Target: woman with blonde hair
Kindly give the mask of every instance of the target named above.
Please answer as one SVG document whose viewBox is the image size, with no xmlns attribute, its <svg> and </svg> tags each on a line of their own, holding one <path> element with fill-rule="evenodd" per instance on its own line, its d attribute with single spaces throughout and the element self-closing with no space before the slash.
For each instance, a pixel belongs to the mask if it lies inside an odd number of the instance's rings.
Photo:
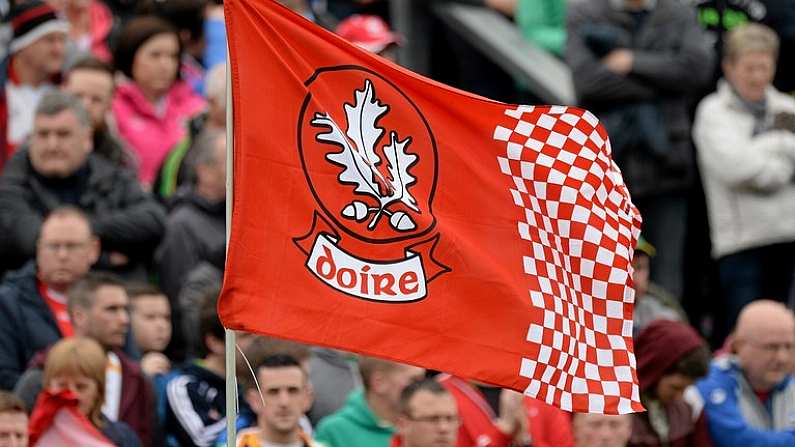
<svg viewBox="0 0 795 447">
<path fill-rule="evenodd" d="M 693 133 L 707 201 L 713 256 L 717 260 L 721 289 L 728 315 L 718 320 L 727 324 L 724 331 L 733 327 L 740 310 L 751 301 L 764 297 L 785 301 L 789 295 L 795 262 L 795 100 L 772 87 L 779 51 L 779 38 L 770 28 L 759 24 L 746 24 L 733 29 L 726 38 L 722 64 L 724 75 L 716 92 L 706 97 L 698 107 Z"/>
<path fill-rule="evenodd" d="M 124 423 L 111 421 L 102 414 L 102 408 L 104 401 L 105 377 L 108 360 L 105 352 L 95 340 L 82 337 L 71 337 L 60 341 L 49 351 L 43 373 L 43 381 L 44 389 L 33 410 L 31 418 L 31 445 L 50 446 L 70 440 L 97 446 L 115 445 L 119 447 L 139 447 L 140 443 L 134 432 Z"/>
</svg>

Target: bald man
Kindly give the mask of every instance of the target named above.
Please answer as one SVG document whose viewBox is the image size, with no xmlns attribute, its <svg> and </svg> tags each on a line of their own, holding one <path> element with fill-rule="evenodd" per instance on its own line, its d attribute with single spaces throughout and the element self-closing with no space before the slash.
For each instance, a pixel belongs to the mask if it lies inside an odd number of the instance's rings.
<svg viewBox="0 0 795 447">
<path fill-rule="evenodd" d="M 790 310 L 780 303 L 768 300 L 760 300 L 749 304 L 741 311 L 735 330 L 732 346 L 732 354 L 716 358 L 711 366 L 709 375 L 697 384 L 696 389 L 688 396 L 692 404 L 704 406 L 712 437 L 716 447 L 795 447 L 795 377 L 791 374 L 795 351 L 795 318 Z"/>
</svg>

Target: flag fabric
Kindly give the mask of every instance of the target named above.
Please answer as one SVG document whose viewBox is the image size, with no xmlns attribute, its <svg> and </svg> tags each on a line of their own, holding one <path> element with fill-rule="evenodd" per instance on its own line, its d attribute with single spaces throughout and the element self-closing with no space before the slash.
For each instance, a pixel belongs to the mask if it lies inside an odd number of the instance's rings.
<svg viewBox="0 0 795 447">
<path fill-rule="evenodd" d="M 30 445 L 41 447 L 73 446 L 90 447 L 111 447 L 115 445 L 95 427 L 78 409 L 78 398 L 70 391 L 62 391 L 56 394 L 44 389 L 39 397 L 32 413 L 29 427 Z"/>
<path fill-rule="evenodd" d="M 592 113 L 573 107 L 508 105 L 466 93 L 422 77 L 355 47 L 270 0 L 229 0 L 225 4 L 231 63 L 234 153 L 231 235 L 219 312 L 226 327 L 297 340 L 405 362 L 520 391 L 561 408 L 581 412 L 625 413 L 642 410 L 632 349 L 633 292 L 630 273 L 633 248 L 639 235 L 640 217 L 612 160 L 607 134 Z"/>
</svg>

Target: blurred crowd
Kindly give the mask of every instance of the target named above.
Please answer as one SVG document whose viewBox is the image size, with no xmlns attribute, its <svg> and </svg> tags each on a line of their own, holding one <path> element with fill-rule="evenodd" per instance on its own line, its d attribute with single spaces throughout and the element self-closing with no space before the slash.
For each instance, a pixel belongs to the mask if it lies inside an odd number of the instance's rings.
<svg viewBox="0 0 795 447">
<path fill-rule="evenodd" d="M 795 446 L 795 319 L 791 307 L 795 258 L 795 1 L 783 0 L 461 0 L 493 10 L 516 24 L 516 31 L 569 67 L 578 103 L 598 116 L 611 137 L 611 150 L 645 222 L 632 264 L 636 295 L 634 341 L 644 413 L 620 416 L 566 413 L 538 400 L 437 371 L 238 332 L 238 440 L 226 440 L 225 332 L 215 312 L 225 257 L 226 99 L 226 39 L 222 0 L 0 0 L 0 83 L 0 365 L 0 447 L 25 445 L 427 447 L 566 446 L 586 447 L 661 446 Z M 404 36 L 392 30 L 388 0 L 281 0 L 287 7 L 371 52 L 400 63 L 399 50 L 408 38 L 420 40 L 432 51 L 431 78 L 509 102 L 538 103 L 535 95 L 439 22 L 427 36 Z M 431 14 L 428 1 L 411 2 L 417 14 Z"/>
</svg>

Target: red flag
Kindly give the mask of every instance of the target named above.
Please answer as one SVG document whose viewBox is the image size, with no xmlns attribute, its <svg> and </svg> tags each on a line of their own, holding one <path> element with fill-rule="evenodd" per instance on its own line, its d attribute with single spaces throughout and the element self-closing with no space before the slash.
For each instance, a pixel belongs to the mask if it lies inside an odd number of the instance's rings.
<svg viewBox="0 0 795 447">
<path fill-rule="evenodd" d="M 62 391 L 58 393 L 53 393 L 45 389 L 39 396 L 32 413 L 29 425 L 30 437 L 30 445 L 42 447 L 69 446 L 98 447 L 111 447 L 115 445 L 103 435 L 78 409 L 78 398 L 70 391 Z"/>
<path fill-rule="evenodd" d="M 270 0 L 234 0 L 225 2 L 230 47 L 234 117 L 234 180 L 231 237 L 219 313 L 225 326 L 408 362 L 520 391 L 567 410 L 620 413 L 641 410 L 631 338 L 633 292 L 628 271 L 641 221 L 612 159 L 606 132 L 591 113 L 573 107 L 505 105 L 441 85 L 356 48 Z"/>
</svg>

